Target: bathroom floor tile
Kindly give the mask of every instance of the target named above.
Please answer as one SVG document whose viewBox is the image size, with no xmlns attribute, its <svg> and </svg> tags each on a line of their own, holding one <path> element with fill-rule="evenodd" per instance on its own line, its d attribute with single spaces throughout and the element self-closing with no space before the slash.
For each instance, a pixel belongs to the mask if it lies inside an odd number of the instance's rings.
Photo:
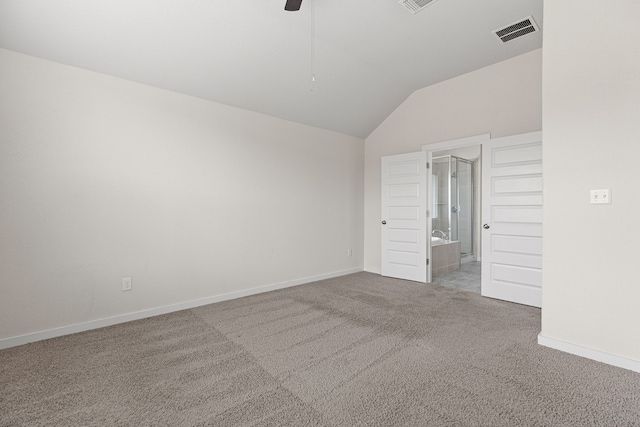
<svg viewBox="0 0 640 427">
<path fill-rule="evenodd" d="M 442 274 L 433 279 L 433 283 L 439 285 L 462 290 L 480 293 L 480 286 L 481 280 L 480 271 L 480 262 L 468 262 L 461 264 L 460 268 L 457 270 Z"/>
</svg>

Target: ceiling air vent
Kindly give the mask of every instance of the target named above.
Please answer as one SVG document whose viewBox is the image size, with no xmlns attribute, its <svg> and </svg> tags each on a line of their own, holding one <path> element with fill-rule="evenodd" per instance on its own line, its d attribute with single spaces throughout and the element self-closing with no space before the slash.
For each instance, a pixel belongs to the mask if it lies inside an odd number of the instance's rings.
<svg viewBox="0 0 640 427">
<path fill-rule="evenodd" d="M 399 0 L 399 3 L 409 10 L 413 14 L 414 14 L 425 8 L 427 6 L 437 1 L 438 0 Z"/>
<path fill-rule="evenodd" d="M 539 29 L 537 25 L 531 16 L 530 16 L 510 25 L 492 32 L 504 43 L 512 41 L 523 36 L 537 32 Z"/>
</svg>

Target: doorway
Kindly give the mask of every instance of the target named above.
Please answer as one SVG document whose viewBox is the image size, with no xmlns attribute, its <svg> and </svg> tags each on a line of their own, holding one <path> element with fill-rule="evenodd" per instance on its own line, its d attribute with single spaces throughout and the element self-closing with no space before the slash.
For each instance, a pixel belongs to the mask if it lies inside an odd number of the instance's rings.
<svg viewBox="0 0 640 427">
<path fill-rule="evenodd" d="M 476 261 L 480 261 L 481 295 L 537 307 L 541 307 L 542 193 L 542 131 L 491 139 L 489 134 L 424 145 L 421 152 L 382 157 L 382 234 L 382 275 L 432 284 L 432 259 L 434 226 L 431 220 L 433 183 L 434 179 L 430 169 L 433 161 L 434 153 L 445 150 L 481 145 L 481 185 L 474 186 L 481 189 L 481 209 L 482 227 L 476 222 L 476 248 Z M 440 238 L 447 241 L 449 237 L 445 235 Z"/>
<path fill-rule="evenodd" d="M 432 178 L 432 223 L 435 240 L 440 239 L 460 242 L 461 259 L 469 261 L 475 260 L 476 249 L 474 231 L 476 227 L 474 223 L 475 218 L 479 216 L 478 208 L 474 202 L 479 196 L 475 190 L 477 162 L 480 154 L 480 146 L 476 146 L 477 156 L 471 159 L 467 159 L 451 155 L 438 155 L 433 157 Z"/>
<path fill-rule="evenodd" d="M 479 258 L 480 247 L 479 243 L 480 235 L 475 233 L 479 226 L 480 210 L 481 192 L 479 187 L 481 166 L 481 145 L 476 145 L 432 152 L 432 190 L 431 194 L 432 208 L 431 220 L 432 224 L 432 283 L 452 288 L 481 293 L 481 270 Z"/>
</svg>

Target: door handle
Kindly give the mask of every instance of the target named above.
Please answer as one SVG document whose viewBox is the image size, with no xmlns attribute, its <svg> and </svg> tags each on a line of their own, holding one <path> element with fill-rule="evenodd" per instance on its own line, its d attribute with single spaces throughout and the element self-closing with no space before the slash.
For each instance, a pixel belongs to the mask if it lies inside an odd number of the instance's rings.
<svg viewBox="0 0 640 427">
<path fill-rule="evenodd" d="M 380 223 L 382 223 L 382 225 L 386 225 L 387 224 L 386 220 L 384 220 Z"/>
<path fill-rule="evenodd" d="M 488 229 L 491 227 L 487 224 L 484 224 L 483 227 L 484 229 Z"/>
</svg>

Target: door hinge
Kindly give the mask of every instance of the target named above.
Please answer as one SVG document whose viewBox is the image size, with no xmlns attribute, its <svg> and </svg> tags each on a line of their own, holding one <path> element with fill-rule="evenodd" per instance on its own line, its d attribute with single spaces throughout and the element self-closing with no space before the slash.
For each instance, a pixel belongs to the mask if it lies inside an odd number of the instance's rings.
<svg viewBox="0 0 640 427">
<path fill-rule="evenodd" d="M 430 212 L 428 209 L 426 212 L 426 217 L 429 218 L 430 216 Z"/>
<path fill-rule="evenodd" d="M 430 164 L 428 161 L 426 164 L 426 168 L 429 169 L 430 169 Z"/>
<path fill-rule="evenodd" d="M 428 267 L 429 263 L 429 259 L 426 259 L 426 264 Z"/>
</svg>

